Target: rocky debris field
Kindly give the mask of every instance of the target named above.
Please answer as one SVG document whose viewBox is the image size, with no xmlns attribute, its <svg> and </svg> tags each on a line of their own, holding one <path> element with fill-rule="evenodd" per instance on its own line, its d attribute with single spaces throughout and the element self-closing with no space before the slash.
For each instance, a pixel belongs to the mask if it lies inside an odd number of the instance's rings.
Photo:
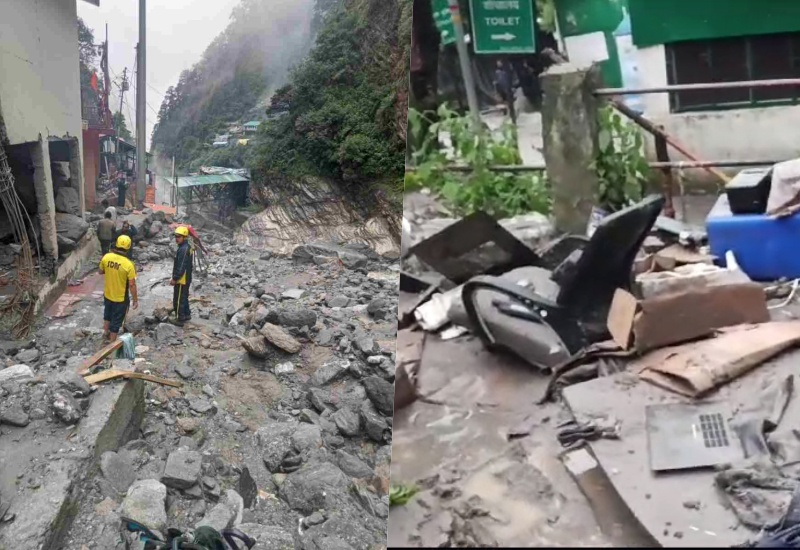
<svg viewBox="0 0 800 550">
<path fill-rule="evenodd" d="M 122 448 L 102 454 L 98 468 L 80 487 L 80 508 L 64 548 L 126 548 L 120 529 L 120 516 L 132 518 L 155 530 L 237 526 L 258 540 L 257 549 L 353 549 L 385 547 L 388 518 L 397 298 L 399 270 L 396 260 L 383 258 L 358 245 L 302 245 L 289 258 L 237 247 L 229 237 L 202 234 L 210 251 L 208 273 L 195 275 L 191 300 L 194 319 L 181 329 L 163 321 L 171 305 L 171 288 L 163 282 L 148 283 L 140 276 L 141 311 L 129 317 L 126 327 L 136 336 L 136 370 L 184 382 L 180 389 L 149 383 L 145 385 L 146 414 L 140 432 Z M 7 368 L 0 370 L 0 424 L 25 427 L 30 437 L 63 437 L 63 427 L 83 422 L 93 391 L 74 372 L 84 359 L 101 347 L 99 327 L 84 327 L 78 321 L 72 341 L 51 338 L 44 326 L 30 342 L 0 343 Z M 169 233 L 160 229 L 136 255 L 154 264 L 147 272 L 168 273 Z M 59 460 L 60 449 L 37 457 L 17 478 L 18 497 L 37 488 L 45 463 Z M 0 445 L 9 444 L 21 432 L 5 433 L 0 426 Z M 149 226 L 162 222 L 151 212 Z M 115 366 L 131 362 L 115 358 Z M 101 300 L 91 307 L 101 310 Z"/>
</svg>

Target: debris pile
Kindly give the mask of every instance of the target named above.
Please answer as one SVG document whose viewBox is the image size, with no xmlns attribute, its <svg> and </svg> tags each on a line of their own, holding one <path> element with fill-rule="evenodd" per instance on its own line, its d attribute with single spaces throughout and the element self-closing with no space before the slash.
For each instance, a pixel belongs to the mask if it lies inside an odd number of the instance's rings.
<svg viewBox="0 0 800 550">
<path fill-rule="evenodd" d="M 126 445 L 99 456 L 100 474 L 79 483 L 80 509 L 65 544 L 71 547 L 120 548 L 120 517 L 128 517 L 164 534 L 165 528 L 237 527 L 259 541 L 256 548 L 366 548 L 385 544 L 391 451 L 398 266 L 358 244 L 335 243 L 308 244 L 288 257 L 250 250 L 219 234 L 203 233 L 204 243 L 209 243 L 208 272 L 193 281 L 191 299 L 193 319 L 181 329 L 167 322 L 170 310 L 169 257 L 167 223 L 157 212 L 142 215 L 142 236 L 160 222 L 163 229 L 133 253 L 154 265 L 139 279 L 141 310 L 131 313 L 125 324 L 136 340 L 136 359 L 97 358 L 100 328 L 84 324 L 103 304 L 90 294 L 50 330 L 44 329 L 25 348 L 9 349 L 7 365 L 24 364 L 0 370 L 0 417 L 24 432 L 0 430 L 0 443 L 50 430 L 63 447 L 64 430 L 85 424 L 96 392 L 118 383 L 113 378 L 144 378 L 144 422 Z M 58 453 L 33 458 L 19 474 L 25 485 L 12 498 L 18 507 L 47 477 L 48 467 L 62 458 Z M 75 372 L 91 363 L 102 369 L 82 377 Z M 72 373 L 67 381 L 55 381 L 63 373 Z M 68 384 L 73 378 L 82 383 L 78 388 Z"/>
<path fill-rule="evenodd" d="M 411 408 L 410 415 L 418 414 L 456 382 L 432 384 L 444 375 L 427 371 L 426 363 L 446 364 L 423 350 L 448 349 L 441 343 L 456 338 L 465 346 L 477 341 L 493 358 L 494 367 L 519 360 L 529 365 L 529 378 L 548 377 L 539 408 L 556 407 L 568 417 L 548 430 L 549 415 L 518 409 L 526 420 L 503 429 L 510 442 L 550 433 L 564 458 L 590 445 L 597 471 L 584 482 L 595 486 L 599 475 L 623 498 L 633 515 L 659 544 L 738 545 L 762 531 L 788 529 L 797 511 L 788 504 L 800 492 L 797 441 L 794 351 L 800 342 L 795 273 L 790 269 L 766 279 L 754 243 L 739 232 L 740 245 L 720 249 L 719 235 L 660 216 L 664 199 L 656 195 L 601 220 L 590 237 L 565 235 L 548 243 L 524 237 L 506 221 L 496 223 L 480 212 L 457 221 L 421 222 L 410 216 L 404 229 L 409 238 L 401 279 L 401 293 L 408 293 L 399 310 L 400 342 L 414 340 L 408 335 L 421 334 L 416 345 L 423 348 L 406 361 L 399 346 L 397 410 Z M 482 369 L 477 358 L 474 365 L 462 365 L 465 398 L 481 384 L 465 377 Z M 586 492 L 582 476 L 591 469 L 587 464 L 569 470 Z M 500 392 L 503 373 L 485 377 Z M 420 235 L 419 228 L 439 224 L 438 233 Z M 475 436 L 467 420 L 462 431 L 474 440 Z M 685 495 L 684 506 L 669 495 Z M 426 509 L 431 509 L 431 494 L 425 492 Z"/>
</svg>

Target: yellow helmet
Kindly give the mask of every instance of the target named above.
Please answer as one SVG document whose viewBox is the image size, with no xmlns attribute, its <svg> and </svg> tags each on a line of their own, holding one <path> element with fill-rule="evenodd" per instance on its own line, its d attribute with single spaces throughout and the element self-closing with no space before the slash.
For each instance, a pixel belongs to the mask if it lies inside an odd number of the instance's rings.
<svg viewBox="0 0 800 550">
<path fill-rule="evenodd" d="M 189 236 L 189 232 L 187 227 L 183 226 L 180 226 L 175 229 L 175 235 L 184 236 L 182 237 L 187 237 Z"/>
<path fill-rule="evenodd" d="M 116 244 L 116 248 L 122 250 L 130 250 L 132 243 L 131 238 L 127 235 L 120 235 L 117 239 Z"/>
</svg>

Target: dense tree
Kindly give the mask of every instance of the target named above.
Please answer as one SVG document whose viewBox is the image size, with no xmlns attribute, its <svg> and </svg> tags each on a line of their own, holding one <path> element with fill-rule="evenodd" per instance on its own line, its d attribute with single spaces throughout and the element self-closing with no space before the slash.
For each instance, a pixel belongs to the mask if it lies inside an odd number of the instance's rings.
<svg viewBox="0 0 800 550">
<path fill-rule="evenodd" d="M 123 114 L 119 111 L 112 114 L 112 121 L 114 129 L 119 137 L 123 140 L 133 144 L 133 137 L 130 131 L 127 126 L 126 120 Z"/>
<path fill-rule="evenodd" d="M 347 0 L 342 7 L 328 14 L 309 55 L 290 75 L 289 85 L 277 90 L 272 99 L 271 110 L 281 110 L 288 104 L 288 114 L 261 126 L 256 153 L 251 158 L 251 166 L 257 179 L 267 181 L 273 178 L 284 179 L 310 174 L 334 178 L 345 182 L 355 191 L 378 182 L 400 180 L 403 171 L 404 121 L 406 105 L 397 105 L 406 64 L 402 52 L 408 50 L 399 44 L 402 14 L 410 15 L 410 0 Z"/>
</svg>

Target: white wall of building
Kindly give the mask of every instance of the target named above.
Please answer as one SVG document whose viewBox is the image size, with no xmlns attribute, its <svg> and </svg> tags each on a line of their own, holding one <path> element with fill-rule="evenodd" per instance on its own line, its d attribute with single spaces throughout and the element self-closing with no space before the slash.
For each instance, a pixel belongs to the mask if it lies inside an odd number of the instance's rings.
<svg viewBox="0 0 800 550">
<path fill-rule="evenodd" d="M 664 93 L 644 95 L 645 116 L 654 123 L 663 125 L 667 133 L 672 136 L 693 153 L 704 160 L 783 160 L 800 157 L 800 141 L 797 137 L 800 126 L 800 106 L 783 106 L 685 113 L 670 113 L 668 95 Z M 638 49 L 637 58 L 642 87 L 659 87 L 667 85 L 666 57 L 664 45 Z M 670 147 L 670 159 L 677 160 L 684 158 Z M 656 159 L 651 143 L 650 155 Z"/>
<path fill-rule="evenodd" d="M 82 130 L 76 0 L 1 0 L 0 5 L 0 103 L 9 139 L 12 144 L 37 141 L 40 133 L 45 140 L 49 136 L 63 137 L 68 134 L 81 140 Z"/>
</svg>

